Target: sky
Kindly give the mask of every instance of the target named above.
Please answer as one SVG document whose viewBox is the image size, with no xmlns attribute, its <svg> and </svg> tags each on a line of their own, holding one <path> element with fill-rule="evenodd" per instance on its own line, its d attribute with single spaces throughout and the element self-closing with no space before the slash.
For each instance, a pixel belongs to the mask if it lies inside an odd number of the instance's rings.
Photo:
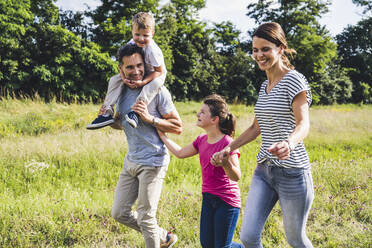
<svg viewBox="0 0 372 248">
<path fill-rule="evenodd" d="M 231 21 L 243 34 L 257 26 L 251 19 L 246 16 L 246 8 L 248 4 L 256 1 L 252 0 L 207 0 L 206 8 L 200 10 L 199 15 L 201 20 L 214 22 Z M 328 13 L 320 19 L 320 23 L 326 26 L 332 36 L 334 36 L 340 33 L 349 25 L 355 25 L 358 21 L 362 19 L 362 9 L 353 4 L 351 0 L 333 0 L 330 8 L 330 12 Z M 77 11 L 86 9 L 85 3 L 93 9 L 100 4 L 100 0 L 57 0 L 56 5 L 65 10 L 70 10 Z M 167 0 L 160 0 L 160 5 L 169 1 Z"/>
</svg>

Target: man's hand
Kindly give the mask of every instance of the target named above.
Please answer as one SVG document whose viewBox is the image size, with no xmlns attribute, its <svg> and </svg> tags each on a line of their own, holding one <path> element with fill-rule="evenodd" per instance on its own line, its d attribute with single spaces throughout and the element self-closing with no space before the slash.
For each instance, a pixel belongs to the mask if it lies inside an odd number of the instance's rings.
<svg viewBox="0 0 372 248">
<path fill-rule="evenodd" d="M 147 106 L 143 101 L 139 101 L 132 106 L 132 110 L 138 114 L 142 120 L 148 123 L 152 123 L 153 119 L 153 116 L 149 114 L 147 107 Z"/>
</svg>

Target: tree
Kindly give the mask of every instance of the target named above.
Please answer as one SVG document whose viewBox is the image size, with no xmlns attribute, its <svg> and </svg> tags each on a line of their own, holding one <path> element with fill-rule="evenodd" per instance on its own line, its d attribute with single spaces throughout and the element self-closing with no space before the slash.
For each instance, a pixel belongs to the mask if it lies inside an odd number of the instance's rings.
<svg viewBox="0 0 372 248">
<path fill-rule="evenodd" d="M 111 59 L 108 54 L 101 53 L 98 45 L 82 39 L 71 32 L 56 24 L 58 20 L 58 10 L 50 0 L 41 0 L 30 2 L 30 0 L 0 0 L 0 29 L 2 33 L 0 40 L 0 62 L 1 72 L 0 76 L 3 95 L 9 92 L 18 95 L 22 94 L 31 95 L 37 93 L 47 101 L 52 97 L 57 96 L 59 100 L 65 101 L 78 100 L 76 101 L 97 100 L 103 96 L 109 76 L 116 73 L 115 63 Z"/>
<path fill-rule="evenodd" d="M 372 46 L 371 42 L 372 32 L 372 17 L 369 17 L 360 21 L 354 26 L 349 26 L 344 29 L 342 33 L 336 36 L 338 47 L 338 52 L 341 58 L 341 65 L 346 68 L 352 68 L 348 70 L 348 74 L 353 82 L 354 87 L 353 96 L 353 102 L 357 102 L 372 103 L 372 91 L 370 90 L 372 85 Z"/>
<path fill-rule="evenodd" d="M 24 62 L 27 63 L 28 59 L 23 56 L 24 50 L 19 41 L 25 38 L 27 28 L 33 20 L 33 15 L 30 10 L 30 0 L 17 0 L 19 1 L 11 0 L 0 0 L 0 30 L 1 34 L 0 39 L 0 80 L 3 95 L 7 91 L 11 92 L 15 89 L 19 89 L 19 85 L 16 83 L 23 77 L 23 73 L 19 69 L 19 64 Z"/>
<path fill-rule="evenodd" d="M 218 60 L 214 40 L 211 39 L 212 30 L 206 28 L 206 24 L 197 20 L 197 12 L 206 5 L 204 0 L 172 0 L 169 4 L 163 7 L 160 11 L 159 16 L 161 16 L 160 23 L 160 27 L 164 28 L 162 32 L 169 37 L 168 44 L 172 51 L 171 57 L 173 61 L 171 73 L 171 80 L 166 83 L 177 100 L 193 99 L 198 100 L 207 95 L 217 91 L 219 83 L 219 77 L 216 73 L 216 61 Z M 169 26 L 163 25 L 163 23 L 172 24 L 171 32 L 167 32 Z"/>
<path fill-rule="evenodd" d="M 363 12 L 364 14 L 368 14 L 367 13 L 372 11 L 372 2 L 369 0 L 352 0 L 353 3 L 359 6 L 365 7 L 364 11 Z"/>
</svg>

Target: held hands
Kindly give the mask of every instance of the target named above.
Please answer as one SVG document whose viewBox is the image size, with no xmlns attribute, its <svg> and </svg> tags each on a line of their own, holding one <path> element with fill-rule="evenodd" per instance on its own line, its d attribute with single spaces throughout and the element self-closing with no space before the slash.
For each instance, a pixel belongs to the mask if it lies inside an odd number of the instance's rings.
<svg viewBox="0 0 372 248">
<path fill-rule="evenodd" d="M 278 159 L 283 160 L 289 159 L 290 157 L 290 153 L 291 151 L 289 145 L 287 141 L 280 141 L 282 142 L 277 142 L 273 144 L 268 148 L 268 152 L 278 157 Z"/>
<path fill-rule="evenodd" d="M 228 160 L 230 156 L 229 155 L 231 149 L 229 148 L 231 147 L 225 147 L 222 151 L 218 152 L 217 152 L 212 156 L 210 161 L 212 165 L 217 166 L 215 167 L 226 166 L 228 164 Z"/>
</svg>

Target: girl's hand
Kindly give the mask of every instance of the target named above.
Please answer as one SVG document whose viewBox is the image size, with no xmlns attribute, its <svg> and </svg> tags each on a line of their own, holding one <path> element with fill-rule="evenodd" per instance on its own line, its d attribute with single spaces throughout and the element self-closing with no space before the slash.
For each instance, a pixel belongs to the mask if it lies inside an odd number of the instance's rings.
<svg viewBox="0 0 372 248">
<path fill-rule="evenodd" d="M 278 157 L 278 159 L 283 160 L 289 159 L 290 157 L 290 149 L 289 145 L 287 141 L 282 141 L 273 144 L 268 148 L 268 152 L 269 152 L 274 155 Z"/>
</svg>

